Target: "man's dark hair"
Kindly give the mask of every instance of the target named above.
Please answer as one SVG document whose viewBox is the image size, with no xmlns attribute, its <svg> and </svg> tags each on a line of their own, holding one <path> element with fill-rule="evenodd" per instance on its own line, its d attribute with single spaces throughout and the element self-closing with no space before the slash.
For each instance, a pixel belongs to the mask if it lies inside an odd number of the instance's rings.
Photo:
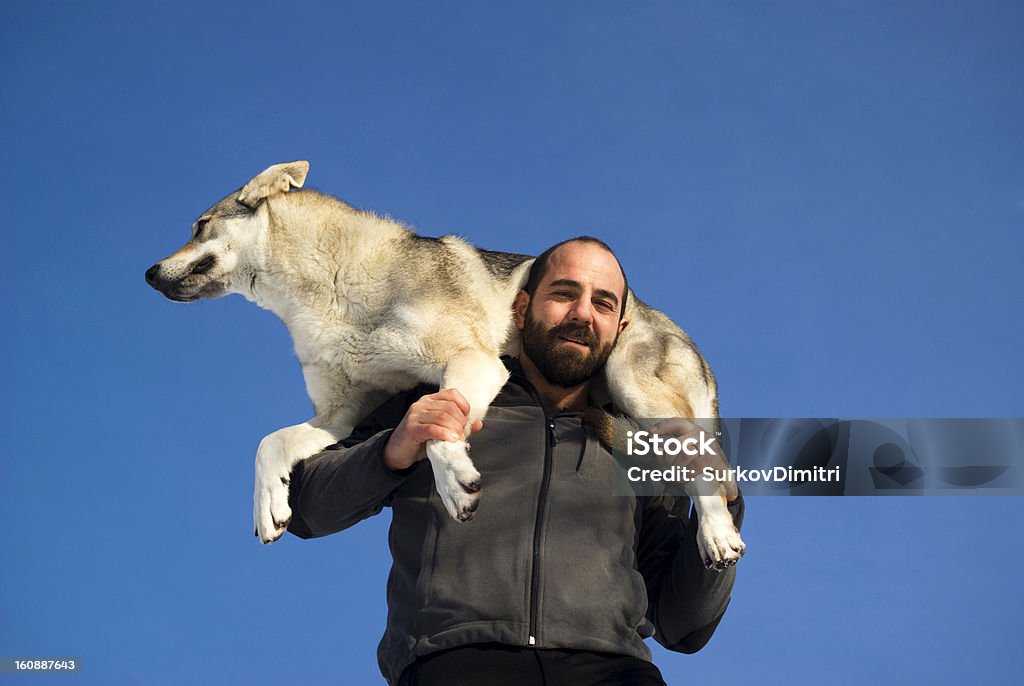
<svg viewBox="0 0 1024 686">
<path fill-rule="evenodd" d="M 624 282 L 624 288 L 622 293 L 620 309 L 620 321 L 624 316 L 629 288 L 627 278 L 619 260 L 612 249 L 603 241 L 595 237 L 584 235 L 562 241 L 550 247 L 538 256 L 531 267 L 524 289 L 532 298 L 547 270 L 550 257 L 553 252 L 564 245 L 577 242 L 594 244 L 604 249 L 615 258 Z"/>
</svg>

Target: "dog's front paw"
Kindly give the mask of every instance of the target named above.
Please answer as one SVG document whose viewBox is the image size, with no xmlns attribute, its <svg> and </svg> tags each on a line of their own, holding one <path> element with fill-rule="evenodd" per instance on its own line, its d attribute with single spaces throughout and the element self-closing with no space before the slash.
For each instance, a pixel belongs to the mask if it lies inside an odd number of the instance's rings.
<svg viewBox="0 0 1024 686">
<path fill-rule="evenodd" d="M 745 545 L 734 525 L 731 518 L 726 511 L 724 516 L 707 516 L 700 519 L 697 537 L 698 547 L 705 567 L 720 571 L 736 564 L 741 558 L 745 551 Z"/>
<path fill-rule="evenodd" d="M 254 497 L 254 526 L 256 534 L 264 544 L 276 541 L 283 535 L 291 519 L 291 510 L 288 504 L 290 465 L 281 453 L 280 442 L 272 434 L 261 442 L 256 461 L 256 475 Z"/>
<path fill-rule="evenodd" d="M 467 455 L 468 445 L 464 442 L 429 441 L 427 445 L 428 457 L 432 467 L 436 488 L 449 514 L 458 521 L 463 522 L 471 519 L 479 504 L 481 485 L 481 477 Z"/>
</svg>

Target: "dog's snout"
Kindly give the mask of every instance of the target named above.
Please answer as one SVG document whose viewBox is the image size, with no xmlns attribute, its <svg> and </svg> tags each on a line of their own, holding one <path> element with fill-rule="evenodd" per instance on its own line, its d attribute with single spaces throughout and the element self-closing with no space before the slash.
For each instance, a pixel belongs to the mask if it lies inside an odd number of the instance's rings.
<svg viewBox="0 0 1024 686">
<path fill-rule="evenodd" d="M 155 264 L 148 269 L 145 274 L 146 282 L 152 286 L 155 282 L 160 269 L 160 264 Z"/>
</svg>

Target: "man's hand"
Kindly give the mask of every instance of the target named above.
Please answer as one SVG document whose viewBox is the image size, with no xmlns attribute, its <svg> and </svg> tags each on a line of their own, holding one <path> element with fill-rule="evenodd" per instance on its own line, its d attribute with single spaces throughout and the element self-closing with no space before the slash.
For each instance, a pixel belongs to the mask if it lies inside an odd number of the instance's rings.
<svg viewBox="0 0 1024 686">
<path fill-rule="evenodd" d="M 728 476 L 724 479 L 717 480 L 724 485 L 727 501 L 731 503 L 738 497 L 738 488 L 732 476 L 727 458 L 717 437 L 713 437 L 713 445 L 717 455 L 697 455 L 692 457 L 682 454 L 670 458 L 672 464 L 693 469 L 695 474 L 699 475 L 706 466 L 715 469 L 717 474 Z M 700 444 L 700 434 L 703 429 L 687 419 L 679 418 L 674 418 L 661 421 L 651 428 L 652 432 L 664 437 L 675 437 L 682 441 L 688 438 L 694 438 L 696 443 Z"/>
<path fill-rule="evenodd" d="M 424 396 L 411 405 L 403 419 L 393 432 L 384 448 L 384 464 L 389 470 L 398 471 L 410 467 L 427 456 L 425 444 L 428 440 L 451 441 L 465 440 L 464 432 L 470 407 L 464 396 L 456 389 L 447 389 L 436 393 Z M 471 428 L 472 434 L 482 429 L 482 421 L 476 420 Z"/>
</svg>

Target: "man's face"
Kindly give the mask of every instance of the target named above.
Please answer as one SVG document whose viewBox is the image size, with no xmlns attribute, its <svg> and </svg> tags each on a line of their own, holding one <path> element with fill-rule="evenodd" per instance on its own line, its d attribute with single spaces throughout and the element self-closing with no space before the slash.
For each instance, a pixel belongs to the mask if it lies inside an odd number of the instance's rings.
<svg viewBox="0 0 1024 686">
<path fill-rule="evenodd" d="M 516 324 L 522 330 L 523 352 L 551 384 L 566 388 L 576 387 L 587 381 L 602 369 L 620 333 L 628 323 L 620 318 L 624 282 L 619 265 L 611 254 L 599 246 L 591 243 L 567 243 L 550 255 L 547 269 L 531 299 L 522 292 L 516 302 Z"/>
</svg>

